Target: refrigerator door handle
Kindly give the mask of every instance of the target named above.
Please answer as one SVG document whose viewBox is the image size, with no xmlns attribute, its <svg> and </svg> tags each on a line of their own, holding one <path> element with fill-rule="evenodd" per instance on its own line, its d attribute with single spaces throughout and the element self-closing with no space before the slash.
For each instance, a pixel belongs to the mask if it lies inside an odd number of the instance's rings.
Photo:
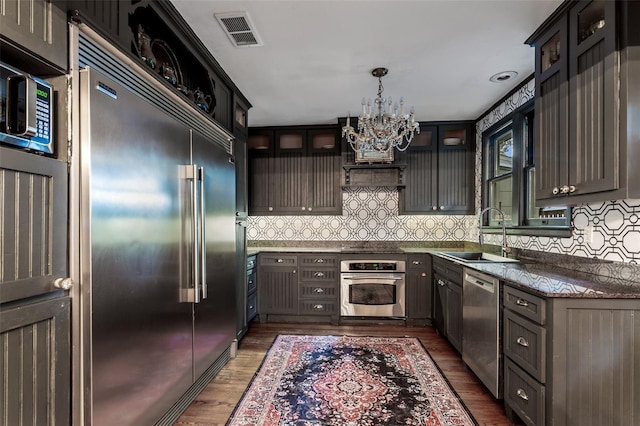
<svg viewBox="0 0 640 426">
<path fill-rule="evenodd" d="M 205 195 L 205 172 L 204 167 L 199 167 L 198 169 L 200 184 L 200 213 L 199 217 L 200 241 L 200 273 L 201 283 L 202 299 L 207 299 L 207 285 L 206 262 L 206 255 L 207 251 L 206 246 L 206 235 L 205 224 L 206 220 Z"/>
<path fill-rule="evenodd" d="M 193 221 L 192 231 L 193 251 L 193 263 L 192 274 L 194 290 L 194 303 L 198 303 L 201 301 L 199 288 L 200 278 L 200 273 L 199 262 L 200 258 L 199 251 L 199 245 L 198 230 L 199 226 L 197 202 L 197 190 L 196 181 L 198 178 L 198 169 L 196 164 L 191 165 L 192 170 L 191 189 L 191 210 Z"/>
</svg>

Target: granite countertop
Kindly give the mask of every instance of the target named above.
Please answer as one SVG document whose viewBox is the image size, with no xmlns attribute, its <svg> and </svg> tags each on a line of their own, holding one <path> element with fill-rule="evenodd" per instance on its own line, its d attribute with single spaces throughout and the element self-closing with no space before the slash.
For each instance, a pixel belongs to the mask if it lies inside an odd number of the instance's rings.
<svg viewBox="0 0 640 426">
<path fill-rule="evenodd" d="M 473 263 L 455 262 L 464 266 L 493 276 L 515 287 L 544 297 L 599 298 L 640 298 L 640 283 L 615 277 L 600 275 L 563 268 L 553 264 L 525 261 L 514 263 L 501 263 L 497 262 Z"/>
<path fill-rule="evenodd" d="M 488 262 L 484 263 L 472 263 L 458 262 L 448 257 L 441 258 L 458 263 L 463 266 L 491 275 L 515 287 L 544 297 L 599 298 L 640 298 L 640 281 L 635 280 L 638 275 L 631 275 L 632 279 L 624 277 L 594 273 L 582 271 L 569 265 L 562 267 L 555 263 L 543 261 L 532 261 L 523 259 L 519 262 L 509 263 Z M 261 252 L 304 253 L 345 253 L 345 246 L 320 246 L 315 247 L 290 245 L 280 246 L 249 246 L 247 250 L 248 255 L 256 254 Z M 436 255 L 440 252 L 465 251 L 475 251 L 465 247 L 410 247 L 396 246 L 392 251 L 403 253 L 425 253 Z M 380 254 L 381 250 L 377 249 L 370 252 Z M 363 254 L 369 251 L 365 248 L 361 248 Z"/>
</svg>

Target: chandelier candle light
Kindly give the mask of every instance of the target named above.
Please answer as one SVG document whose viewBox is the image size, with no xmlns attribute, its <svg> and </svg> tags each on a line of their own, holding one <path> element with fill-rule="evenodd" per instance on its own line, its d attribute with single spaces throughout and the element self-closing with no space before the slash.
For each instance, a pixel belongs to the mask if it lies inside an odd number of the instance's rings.
<svg viewBox="0 0 640 426">
<path fill-rule="evenodd" d="M 347 116 L 346 126 L 342 127 L 342 134 L 349 142 L 353 150 L 363 158 L 368 157 L 369 159 L 360 161 L 370 161 L 378 157 L 364 155 L 368 152 L 388 153 L 395 148 L 402 152 L 407 149 L 415 134 L 419 132 L 419 123 L 415 122 L 413 106 L 408 114 L 404 114 L 403 99 L 394 105 L 391 98 L 386 99 L 382 97 L 383 87 L 381 78 L 389 73 L 387 68 L 375 68 L 370 73 L 379 80 L 377 96 L 373 106 L 370 98 L 367 103 L 362 98 L 362 112 L 358 119 L 357 131 L 350 124 L 350 115 Z"/>
</svg>

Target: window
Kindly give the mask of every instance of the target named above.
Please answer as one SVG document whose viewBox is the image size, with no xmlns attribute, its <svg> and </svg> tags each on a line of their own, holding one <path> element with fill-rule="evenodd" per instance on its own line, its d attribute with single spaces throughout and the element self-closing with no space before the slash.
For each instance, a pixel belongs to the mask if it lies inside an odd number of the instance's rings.
<svg viewBox="0 0 640 426">
<path fill-rule="evenodd" d="M 533 100 L 509 115 L 483 133 L 483 207 L 493 207 L 504 212 L 507 229 L 510 234 L 535 235 L 548 235 L 565 236 L 570 234 L 570 208 L 564 206 L 539 208 L 535 202 L 535 171 L 533 138 L 534 122 Z M 501 228 L 501 217 L 495 209 L 483 216 L 484 226 Z"/>
</svg>

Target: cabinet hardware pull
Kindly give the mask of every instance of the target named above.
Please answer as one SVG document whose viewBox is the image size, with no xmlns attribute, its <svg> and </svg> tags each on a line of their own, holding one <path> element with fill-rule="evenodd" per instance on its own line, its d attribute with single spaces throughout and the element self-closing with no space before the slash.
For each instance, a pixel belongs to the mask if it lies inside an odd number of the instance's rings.
<svg viewBox="0 0 640 426">
<path fill-rule="evenodd" d="M 422 277 L 426 277 L 426 273 L 424 272 L 422 273 L 421 274 Z"/>
<path fill-rule="evenodd" d="M 414 260 L 411 262 L 415 265 L 419 265 L 423 263 L 420 261 Z"/>
<path fill-rule="evenodd" d="M 529 305 L 529 304 L 526 300 L 519 298 L 516 300 L 516 304 L 523 307 L 528 307 Z"/>
<path fill-rule="evenodd" d="M 516 339 L 516 343 L 521 346 L 526 347 L 530 346 L 528 342 L 524 337 L 520 336 Z"/>
<path fill-rule="evenodd" d="M 444 206 L 440 206 L 439 209 L 440 210 L 444 210 Z"/>
<path fill-rule="evenodd" d="M 249 284 L 253 284 L 253 280 L 249 280 L 248 283 Z"/>
<path fill-rule="evenodd" d="M 53 282 L 54 287 L 65 290 L 69 290 L 71 289 L 73 285 L 73 280 L 69 277 L 65 277 L 67 278 L 59 278 L 55 279 L 54 284 Z"/>
<path fill-rule="evenodd" d="M 321 304 L 317 304 L 312 307 L 317 310 L 321 310 L 325 307 Z"/>
<path fill-rule="evenodd" d="M 279 258 L 275 261 L 278 263 L 282 263 L 285 261 L 281 258 Z"/>
<path fill-rule="evenodd" d="M 558 187 L 554 187 L 552 190 L 553 195 L 555 195 L 559 194 L 560 190 Z"/>
<path fill-rule="evenodd" d="M 308 211 L 312 211 L 312 207 L 308 207 Z"/>
<path fill-rule="evenodd" d="M 314 288 L 314 292 L 318 294 L 320 294 L 324 293 L 324 290 L 321 288 Z"/>
<path fill-rule="evenodd" d="M 445 282 L 442 280 L 438 280 L 438 285 L 443 286 L 445 286 Z"/>
<path fill-rule="evenodd" d="M 522 388 L 518 388 L 516 392 L 516 395 L 520 397 L 522 399 L 526 401 L 530 400 L 529 399 L 528 395 L 526 393 Z"/>
<path fill-rule="evenodd" d="M 577 189 L 576 186 L 572 185 L 570 185 L 569 188 L 569 193 L 574 193 L 576 190 Z"/>
<path fill-rule="evenodd" d="M 253 304 L 252 306 L 251 304 L 249 307 L 249 310 L 253 310 L 254 308 Z"/>
<path fill-rule="evenodd" d="M 560 193 L 564 194 L 568 194 L 570 189 L 568 185 L 563 185 L 560 189 Z"/>
<path fill-rule="evenodd" d="M 303 206 L 302 208 L 301 206 L 301 210 L 304 211 L 307 209 Z"/>
<path fill-rule="evenodd" d="M 296 268 L 295 270 L 294 268 L 292 271 L 293 274 L 296 274 L 297 272 Z"/>
<path fill-rule="evenodd" d="M 320 258 L 317 258 L 313 260 L 315 261 L 313 262 L 318 263 L 324 263 L 324 259 Z"/>
<path fill-rule="evenodd" d="M 435 210 L 433 211 L 437 210 L 437 206 L 433 206 L 432 209 L 433 210 Z"/>
<path fill-rule="evenodd" d="M 314 275 L 316 278 L 320 278 L 324 277 L 325 274 L 322 272 L 315 272 Z"/>
<path fill-rule="evenodd" d="M 268 207 L 269 212 L 270 211 L 273 211 L 273 207 Z"/>
</svg>

